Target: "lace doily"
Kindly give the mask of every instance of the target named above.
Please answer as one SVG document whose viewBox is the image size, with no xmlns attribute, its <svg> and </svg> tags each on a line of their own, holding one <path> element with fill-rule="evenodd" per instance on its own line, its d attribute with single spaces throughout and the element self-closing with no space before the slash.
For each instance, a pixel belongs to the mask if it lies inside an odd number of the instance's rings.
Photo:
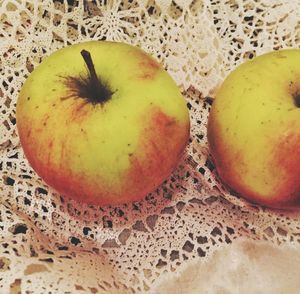
<svg viewBox="0 0 300 294">
<path fill-rule="evenodd" d="M 207 259 L 217 248 L 225 247 L 239 239 L 260 240 L 279 246 L 284 243 L 300 246 L 300 216 L 295 213 L 279 212 L 252 206 L 226 191 L 218 182 L 214 174 L 214 168 L 207 153 L 206 124 L 211 102 L 215 90 L 229 72 L 243 61 L 274 49 L 300 46 L 300 1 L 246 0 L 156 0 L 66 1 L 2 0 L 0 6 L 0 95 L 1 99 L 0 110 L 1 197 L 0 204 L 0 293 L 8 293 L 12 290 L 29 293 L 141 293 L 153 291 L 156 281 L 166 273 L 178 272 L 188 262 Z M 45 57 L 59 48 L 87 40 L 112 40 L 125 42 L 139 46 L 159 60 L 181 88 L 187 101 L 192 122 L 191 139 L 184 158 L 172 176 L 159 188 L 140 202 L 125 204 L 119 207 L 103 207 L 83 206 L 74 202 L 67 202 L 44 184 L 27 163 L 20 145 L 16 130 L 15 107 L 19 91 L 23 83 L 35 66 Z"/>
</svg>

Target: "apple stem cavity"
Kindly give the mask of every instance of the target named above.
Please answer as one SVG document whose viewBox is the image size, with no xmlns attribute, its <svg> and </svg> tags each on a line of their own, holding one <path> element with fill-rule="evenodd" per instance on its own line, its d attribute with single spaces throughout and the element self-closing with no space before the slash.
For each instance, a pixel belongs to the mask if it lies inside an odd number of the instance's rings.
<svg viewBox="0 0 300 294">
<path fill-rule="evenodd" d="M 66 77 L 65 82 L 66 86 L 70 89 L 71 94 L 67 96 L 61 98 L 61 100 L 65 100 L 71 98 L 78 98 L 78 97 L 88 100 L 86 101 L 94 105 L 99 104 L 103 105 L 106 102 L 112 97 L 113 93 L 108 85 L 97 75 L 93 61 L 90 52 L 86 50 L 82 50 L 80 53 L 83 58 L 88 70 L 88 76 L 86 77 L 81 76 L 77 77 L 70 76 Z"/>
<path fill-rule="evenodd" d="M 300 93 L 296 92 L 298 93 L 296 93 L 293 95 L 294 101 L 295 106 L 298 108 L 300 108 Z"/>
</svg>

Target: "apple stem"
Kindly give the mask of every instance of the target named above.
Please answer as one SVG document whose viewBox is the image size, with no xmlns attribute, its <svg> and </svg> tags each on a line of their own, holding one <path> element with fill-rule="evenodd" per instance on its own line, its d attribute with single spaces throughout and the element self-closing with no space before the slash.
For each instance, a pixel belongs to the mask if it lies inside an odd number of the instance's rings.
<svg viewBox="0 0 300 294">
<path fill-rule="evenodd" d="M 99 82 L 98 78 L 96 74 L 95 68 L 92 60 L 90 52 L 86 50 L 82 50 L 81 53 L 82 56 L 88 68 L 90 75 L 90 77 L 92 81 L 95 85 L 99 84 Z"/>
<path fill-rule="evenodd" d="M 113 93 L 110 91 L 109 87 L 103 84 L 103 83 L 98 77 L 96 73 L 94 65 L 90 52 L 86 50 L 82 50 L 81 53 L 82 56 L 88 69 L 89 75 L 89 79 L 87 84 L 86 86 L 90 89 L 86 89 L 88 94 L 86 98 L 91 102 L 94 104 L 101 103 L 102 103 L 110 99 Z"/>
</svg>

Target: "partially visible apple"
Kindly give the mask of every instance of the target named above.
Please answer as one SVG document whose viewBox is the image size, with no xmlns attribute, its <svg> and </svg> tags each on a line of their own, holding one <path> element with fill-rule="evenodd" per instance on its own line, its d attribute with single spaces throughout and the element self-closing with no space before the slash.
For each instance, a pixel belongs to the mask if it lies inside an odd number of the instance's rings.
<svg viewBox="0 0 300 294">
<path fill-rule="evenodd" d="M 300 49 L 288 49 L 286 50 L 276 51 L 257 57 L 250 61 L 246 62 L 233 71 L 226 79 L 217 92 L 210 114 L 208 124 L 208 139 L 210 150 L 217 172 L 224 183 L 244 197 L 251 201 L 270 207 L 286 209 L 300 208 Z"/>
<path fill-rule="evenodd" d="M 190 123 L 186 103 L 175 83 L 165 70 L 151 57 L 139 48 L 122 43 L 103 41 L 92 41 L 66 47 L 54 53 L 47 58 L 36 68 L 23 85 L 17 104 L 17 128 L 26 157 L 33 168 L 47 183 L 63 195 L 82 202 L 102 205 L 107 204 L 118 204 L 141 199 L 167 179 L 177 164 L 188 142 Z"/>
</svg>

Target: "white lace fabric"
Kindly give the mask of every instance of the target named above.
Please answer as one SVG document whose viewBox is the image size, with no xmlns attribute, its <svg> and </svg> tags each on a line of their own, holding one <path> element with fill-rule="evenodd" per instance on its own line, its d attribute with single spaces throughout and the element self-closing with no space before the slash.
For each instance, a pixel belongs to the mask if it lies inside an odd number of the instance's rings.
<svg viewBox="0 0 300 294">
<path fill-rule="evenodd" d="M 26 293 L 137 293 L 151 292 L 158 278 L 165 273 L 177 272 L 188 262 L 209 257 L 216 249 L 233 243 L 240 239 L 263 240 L 279 246 L 285 242 L 299 247 L 300 216 L 296 213 L 278 212 L 251 205 L 227 191 L 218 181 L 208 156 L 206 133 L 206 126 L 210 103 L 206 96 L 212 96 L 227 74 L 243 61 L 271 50 L 282 48 L 298 48 L 300 43 L 300 1 L 250 0 L 179 0 L 73 1 L 73 6 L 66 1 L 2 0 L 0 4 L 0 172 L 0 292 L 19 291 Z M 189 106 L 192 125 L 191 142 L 182 161 L 169 179 L 155 191 L 139 202 L 126 204 L 118 207 L 95 207 L 64 200 L 43 182 L 30 167 L 24 156 L 16 130 L 15 108 L 20 88 L 32 70 L 47 56 L 59 48 L 86 40 L 110 40 L 124 42 L 139 46 L 160 61 L 182 90 Z"/>
</svg>

